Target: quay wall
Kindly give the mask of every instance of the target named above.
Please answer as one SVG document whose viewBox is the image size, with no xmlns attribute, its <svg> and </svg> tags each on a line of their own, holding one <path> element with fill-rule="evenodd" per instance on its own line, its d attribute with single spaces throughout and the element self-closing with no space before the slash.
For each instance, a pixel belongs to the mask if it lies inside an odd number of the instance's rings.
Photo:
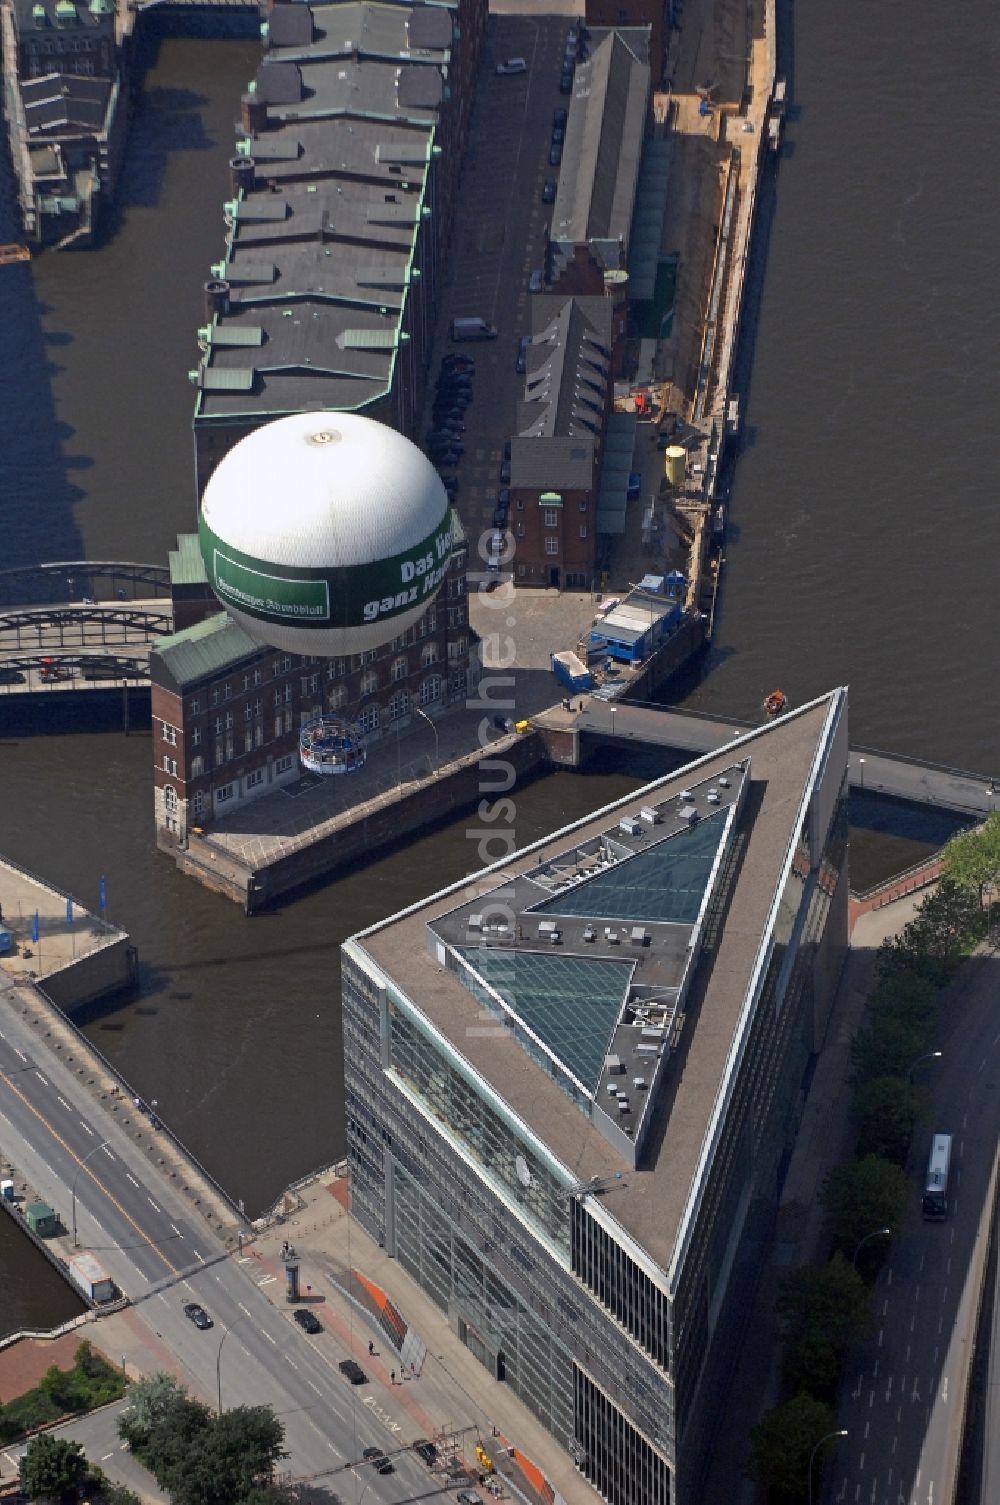
<svg viewBox="0 0 1000 1505">
<path fill-rule="evenodd" d="M 67 1014 L 101 998 L 129 989 L 135 985 L 138 969 L 138 953 L 125 934 L 105 946 L 81 956 L 45 978 L 45 992 L 56 1007 Z"/>
<path fill-rule="evenodd" d="M 508 762 L 513 772 L 514 784 L 539 771 L 548 759 L 542 739 L 535 732 L 506 737 L 450 765 L 445 771 L 404 788 L 401 792 L 392 791 L 350 811 L 318 839 L 303 838 L 300 848 L 256 869 L 212 856 L 209 842 L 196 842 L 174 855 L 179 868 L 216 891 L 244 905 L 247 914 L 259 912 L 291 892 L 373 855 L 414 833 L 428 831 L 484 797 L 480 764 L 485 760 Z M 495 776 L 486 787 L 495 788 Z"/>
</svg>

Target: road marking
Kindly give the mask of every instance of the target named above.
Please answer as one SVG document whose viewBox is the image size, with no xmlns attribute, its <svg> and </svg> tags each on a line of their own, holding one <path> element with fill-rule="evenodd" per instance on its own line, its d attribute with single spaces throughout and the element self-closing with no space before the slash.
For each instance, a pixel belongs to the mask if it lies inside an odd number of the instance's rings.
<svg viewBox="0 0 1000 1505">
<path fill-rule="evenodd" d="M 81 1126 L 91 1137 L 95 1137 L 95 1132 L 83 1119 L 79 1120 Z"/>
<path fill-rule="evenodd" d="M 57 1095 L 57 1100 L 63 1107 L 69 1111 L 73 1111 L 70 1104 L 67 1103 L 61 1096 Z"/>
<path fill-rule="evenodd" d="M 177 1237 L 183 1237 L 181 1231 L 175 1224 L 171 1223 L 170 1227 Z"/>
<path fill-rule="evenodd" d="M 860 1455 L 859 1464 L 859 1472 L 863 1472 L 864 1469 L 865 1453 L 863 1450 Z"/>
<path fill-rule="evenodd" d="M 247 1317 L 251 1317 L 253 1314 L 246 1306 L 241 1303 L 238 1303 L 239 1308 Z"/>
<path fill-rule="evenodd" d="M 27 1057 L 24 1052 L 19 1049 L 15 1047 L 16 1053 L 22 1061 L 27 1061 Z"/>
<path fill-rule="evenodd" d="M 916 1315 L 914 1312 L 911 1316 L 910 1329 L 911 1333 L 915 1330 L 915 1319 Z"/>
<path fill-rule="evenodd" d="M 111 1159 L 114 1160 L 115 1157 L 113 1151 L 105 1144 L 101 1146 L 101 1147 L 106 1156 Z"/>
<path fill-rule="evenodd" d="M 138 1188 L 139 1187 L 139 1183 L 134 1176 L 130 1173 L 126 1171 L 126 1177 L 129 1182 L 134 1186 Z"/>
<path fill-rule="evenodd" d="M 892 1374 L 888 1378 L 885 1397 L 887 1404 L 891 1398 L 893 1380 Z"/>
<path fill-rule="evenodd" d="M 106 1461 L 115 1456 L 113 1451 L 101 1456 L 100 1462 Z"/>
<path fill-rule="evenodd" d="M 285 1356 L 287 1361 L 292 1368 L 297 1370 L 298 1366 L 292 1358 L 286 1354 Z"/>
<path fill-rule="evenodd" d="M 6 1073 L 0 1073 L 0 1080 L 20 1099 L 22 1103 L 56 1141 L 77 1166 L 79 1171 L 85 1172 L 94 1185 L 115 1208 L 149 1248 L 158 1256 L 172 1274 L 178 1274 L 177 1268 L 159 1248 L 108 1189 L 100 1182 L 90 1166 L 85 1163 L 85 1157 L 81 1158 L 29 1100 Z"/>
<path fill-rule="evenodd" d="M 268 1332 L 264 1329 L 262 1329 L 263 1336 L 274 1346 L 278 1346 L 277 1345 L 276 1339 Z"/>
<path fill-rule="evenodd" d="M 880 1327 L 878 1335 L 878 1346 L 881 1347 L 883 1343 L 884 1332 Z"/>
<path fill-rule="evenodd" d="M 277 1277 L 272 1274 L 266 1276 L 255 1284 L 260 1288 L 267 1285 L 277 1280 Z"/>
<path fill-rule="evenodd" d="M 887 1315 L 888 1307 L 888 1298 L 886 1298 L 883 1305 L 882 1313 L 883 1317 Z"/>
<path fill-rule="evenodd" d="M 35 1074 L 39 1079 L 45 1086 L 50 1086 L 47 1080 L 37 1068 L 35 1070 Z"/>
<path fill-rule="evenodd" d="M 943 1380 L 941 1396 L 943 1405 L 948 1403 L 948 1376 L 946 1375 Z"/>
<path fill-rule="evenodd" d="M 874 1388 L 870 1391 L 869 1398 L 869 1409 L 873 1408 L 875 1396 L 875 1392 Z"/>
<path fill-rule="evenodd" d="M 887 1284 L 891 1286 L 893 1278 L 893 1268 L 890 1266 L 888 1269 L 888 1273 Z"/>
<path fill-rule="evenodd" d="M 865 1424 L 865 1428 L 864 1435 L 865 1441 L 868 1438 L 870 1429 L 870 1419 L 868 1419 Z"/>
<path fill-rule="evenodd" d="M 904 1361 L 909 1362 L 911 1354 L 911 1346 L 908 1342 Z M 904 1389 L 905 1387 L 905 1380 L 904 1382 Z"/>
<path fill-rule="evenodd" d="M 147 1193 L 147 1200 L 149 1203 L 157 1213 L 160 1213 L 162 1210 Z"/>
<path fill-rule="evenodd" d="M 197 1249 L 193 1249 L 192 1251 L 194 1258 L 200 1261 L 202 1257 Z"/>
<path fill-rule="evenodd" d="M 939 1352 L 939 1345 L 936 1344 L 934 1348 L 932 1360 L 932 1364 L 935 1365 L 937 1361 Z"/>
<path fill-rule="evenodd" d="M 307 1381 L 308 1385 L 318 1394 L 322 1394 L 320 1387 L 311 1379 Z"/>
</svg>

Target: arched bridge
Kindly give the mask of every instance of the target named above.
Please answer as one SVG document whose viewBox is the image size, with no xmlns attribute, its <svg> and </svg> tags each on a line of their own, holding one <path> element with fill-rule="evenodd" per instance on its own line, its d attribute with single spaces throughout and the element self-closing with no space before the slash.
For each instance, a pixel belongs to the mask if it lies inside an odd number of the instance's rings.
<svg viewBox="0 0 1000 1505">
<path fill-rule="evenodd" d="M 91 600 L 130 600 L 168 597 L 170 590 L 169 570 L 166 566 L 137 562 L 83 560 L 79 561 L 50 561 L 0 571 L 0 606 L 19 606 Z"/>
</svg>

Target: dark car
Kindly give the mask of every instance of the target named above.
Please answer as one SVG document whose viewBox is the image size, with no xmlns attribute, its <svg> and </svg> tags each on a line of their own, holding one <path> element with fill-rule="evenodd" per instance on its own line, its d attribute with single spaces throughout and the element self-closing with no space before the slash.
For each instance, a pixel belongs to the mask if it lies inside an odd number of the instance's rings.
<svg viewBox="0 0 1000 1505">
<path fill-rule="evenodd" d="M 559 86 L 560 93 L 567 94 L 572 93 L 574 80 L 574 76 L 572 70 L 565 69 L 561 74 Z"/>
<path fill-rule="evenodd" d="M 548 159 L 550 166 L 559 166 L 562 158 L 562 147 L 560 143 L 553 143 L 550 148 Z"/>
<path fill-rule="evenodd" d="M 450 352 L 443 357 L 441 363 L 442 370 L 460 368 L 475 371 L 475 359 L 470 355 L 457 352 Z"/>
<path fill-rule="evenodd" d="M 191 1302 L 184 1305 L 184 1313 L 194 1324 L 200 1330 L 206 1330 L 212 1328 L 214 1324 L 212 1319 L 201 1305 Z"/>
<path fill-rule="evenodd" d="M 497 505 L 509 511 L 511 494 L 509 487 L 504 486 L 499 489 L 497 495 Z"/>
<path fill-rule="evenodd" d="M 471 378 L 457 374 L 441 377 L 436 390 L 438 395 L 450 394 L 462 392 L 472 392 L 472 383 Z"/>
<path fill-rule="evenodd" d="M 512 449 L 512 441 L 508 438 L 504 443 L 502 456 L 503 460 L 508 461 L 511 459 Z"/>
<path fill-rule="evenodd" d="M 556 180 L 552 179 L 546 179 L 543 184 L 541 195 L 541 203 L 548 204 L 554 203 L 556 196 L 557 187 Z"/>
<path fill-rule="evenodd" d="M 322 1332 L 322 1325 L 313 1312 L 298 1307 L 293 1314 L 295 1322 L 308 1334 L 315 1334 Z"/>
<path fill-rule="evenodd" d="M 421 1438 L 413 1442 L 412 1449 L 429 1467 L 433 1467 L 438 1460 L 438 1450 L 434 1444 L 427 1439 Z"/>
<path fill-rule="evenodd" d="M 338 1368 L 353 1385 L 357 1386 L 368 1383 L 368 1378 L 361 1366 L 354 1359 L 344 1359 L 338 1364 Z"/>
<path fill-rule="evenodd" d="M 393 1472 L 393 1463 L 378 1446 L 368 1446 L 363 1451 L 363 1459 L 373 1465 L 379 1474 L 388 1474 Z"/>
<path fill-rule="evenodd" d="M 0 667 L 0 684 L 10 684 L 25 683 L 25 675 L 20 671 L 16 669 L 4 667 Z"/>
<path fill-rule="evenodd" d="M 506 459 L 501 463 L 500 470 L 500 481 L 506 485 L 510 482 L 511 476 L 511 464 L 510 460 Z"/>
<path fill-rule="evenodd" d="M 455 434 L 464 433 L 466 427 L 461 415 L 449 415 L 441 419 L 441 427 Z"/>
<path fill-rule="evenodd" d="M 567 110 L 563 107 L 557 107 L 553 113 L 553 128 L 565 128 L 567 121 Z"/>
<path fill-rule="evenodd" d="M 458 477 L 454 475 L 442 475 L 441 479 L 449 498 L 453 500 L 457 494 L 459 485 Z"/>
<path fill-rule="evenodd" d="M 492 527 L 497 530 L 502 530 L 506 529 L 508 517 L 507 509 L 501 508 L 498 506 L 494 511 L 492 518 Z"/>
<path fill-rule="evenodd" d="M 449 447 L 453 437 L 450 428 L 439 428 L 428 432 L 426 438 L 428 446 L 432 447 L 439 446 Z"/>
<path fill-rule="evenodd" d="M 562 144 L 565 139 L 565 128 L 561 126 L 553 126 L 551 134 L 551 142 L 554 144 Z"/>
</svg>

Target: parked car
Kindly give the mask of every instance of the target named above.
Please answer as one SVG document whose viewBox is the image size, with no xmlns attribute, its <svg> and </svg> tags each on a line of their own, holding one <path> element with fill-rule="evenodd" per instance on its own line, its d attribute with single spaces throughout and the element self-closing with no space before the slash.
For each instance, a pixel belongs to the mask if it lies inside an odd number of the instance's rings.
<svg viewBox="0 0 1000 1505">
<path fill-rule="evenodd" d="M 483 1505 L 481 1497 L 475 1490 L 467 1489 L 458 1491 L 457 1498 L 459 1505 Z"/>
<path fill-rule="evenodd" d="M 564 129 L 567 123 L 567 110 L 563 107 L 557 107 L 553 112 L 553 127 Z"/>
<path fill-rule="evenodd" d="M 509 483 L 511 478 L 511 463 L 509 459 L 505 459 L 501 464 L 500 469 L 500 479 L 505 485 Z"/>
<path fill-rule="evenodd" d="M 562 158 L 562 146 L 558 143 L 553 143 L 550 148 L 548 160 L 551 166 L 559 166 Z"/>
<path fill-rule="evenodd" d="M 509 487 L 505 486 L 499 489 L 497 495 L 497 505 L 509 512 L 511 492 Z"/>
<path fill-rule="evenodd" d="M 519 343 L 519 348 L 515 368 L 517 373 L 522 374 L 526 371 L 526 356 L 530 343 L 530 336 L 522 336 Z"/>
<path fill-rule="evenodd" d="M 438 1460 L 438 1449 L 433 1443 L 421 1437 L 413 1442 L 412 1449 L 429 1467 L 433 1467 Z"/>
<path fill-rule="evenodd" d="M 562 126 L 553 126 L 551 134 L 551 142 L 554 144 L 562 144 L 565 139 L 565 128 Z"/>
<path fill-rule="evenodd" d="M 520 57 L 512 57 L 496 65 L 495 73 L 499 76 L 508 76 L 526 73 L 528 71 L 525 59 Z"/>
<path fill-rule="evenodd" d="M 353 1385 L 357 1386 L 368 1383 L 368 1378 L 361 1366 L 354 1359 L 344 1359 L 338 1364 L 338 1368 Z"/>
<path fill-rule="evenodd" d="M 471 372 L 475 371 L 475 359 L 470 355 L 458 352 L 449 352 L 442 358 L 441 367 L 442 371 L 457 369 L 463 369 Z"/>
<path fill-rule="evenodd" d="M 532 271 L 529 277 L 528 287 L 529 293 L 539 293 L 543 291 L 544 279 L 542 270 L 537 269 Z"/>
<path fill-rule="evenodd" d="M 556 180 L 552 179 L 546 179 L 543 184 L 541 195 L 541 202 L 545 204 L 550 204 L 555 202 L 557 186 Z"/>
<path fill-rule="evenodd" d="M 25 683 L 25 675 L 17 669 L 5 667 L 0 667 L 0 684 L 10 684 Z"/>
<path fill-rule="evenodd" d="M 312 1312 L 306 1309 L 299 1308 L 293 1313 L 295 1322 L 308 1334 L 314 1334 L 322 1332 L 322 1324 Z"/>
<path fill-rule="evenodd" d="M 184 1305 L 184 1313 L 194 1324 L 200 1330 L 206 1330 L 212 1328 L 214 1324 L 212 1319 L 202 1306 L 197 1303 L 189 1302 Z"/>
<path fill-rule="evenodd" d="M 506 460 L 510 460 L 512 452 L 512 442 L 509 438 L 504 442 L 502 459 Z"/>
<path fill-rule="evenodd" d="M 373 1465 L 379 1474 L 387 1474 L 393 1472 L 393 1463 L 378 1446 L 368 1446 L 363 1451 L 363 1459 Z"/>
<path fill-rule="evenodd" d="M 571 27 L 567 34 L 565 45 L 567 51 L 571 50 L 575 54 L 577 50 L 580 38 L 576 27 Z"/>
<path fill-rule="evenodd" d="M 572 69 L 564 69 L 560 75 L 559 91 L 563 94 L 572 94 L 574 78 Z"/>
</svg>

